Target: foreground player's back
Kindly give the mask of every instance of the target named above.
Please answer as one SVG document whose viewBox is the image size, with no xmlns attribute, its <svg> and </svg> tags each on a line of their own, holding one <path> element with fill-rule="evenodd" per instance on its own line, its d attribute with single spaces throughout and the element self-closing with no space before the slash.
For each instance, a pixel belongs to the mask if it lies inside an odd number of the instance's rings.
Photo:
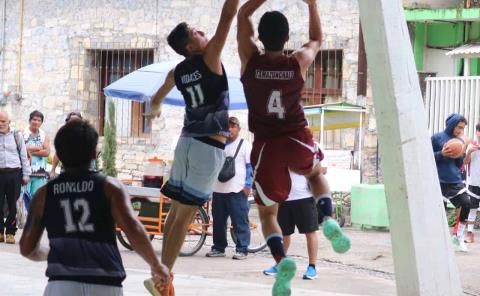
<svg viewBox="0 0 480 296">
<path fill-rule="evenodd" d="M 249 110 L 249 128 L 256 135 L 262 137 L 272 137 L 297 131 L 305 127 L 306 122 L 303 110 L 300 103 L 304 82 L 297 59 L 293 56 L 285 55 L 278 56 L 273 59 L 261 54 L 255 53 L 249 61 L 242 76 L 242 80 Z"/>
<path fill-rule="evenodd" d="M 125 273 L 115 239 L 115 226 L 111 211 L 111 205 L 104 191 L 106 177 L 96 173 L 91 172 L 79 174 L 64 173 L 47 184 L 47 189 L 44 212 L 44 221 L 50 244 L 50 251 L 48 259 L 48 267 L 46 273 L 50 280 L 71 280 L 89 283 L 119 286 L 125 277 Z"/>
</svg>

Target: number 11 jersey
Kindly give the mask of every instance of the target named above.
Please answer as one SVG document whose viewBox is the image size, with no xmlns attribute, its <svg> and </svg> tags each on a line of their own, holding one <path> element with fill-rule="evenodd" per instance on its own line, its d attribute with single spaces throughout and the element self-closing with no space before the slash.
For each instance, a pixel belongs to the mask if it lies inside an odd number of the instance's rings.
<svg viewBox="0 0 480 296">
<path fill-rule="evenodd" d="M 218 75 L 211 71 L 205 63 L 202 55 L 197 55 L 190 58 L 187 58 L 176 66 L 174 73 L 176 87 L 183 95 L 185 102 L 185 109 L 184 126 L 182 132 L 182 136 L 193 137 L 200 137 L 216 135 L 229 136 L 228 113 L 229 101 L 228 82 L 225 71 L 222 65 L 223 75 Z"/>
<path fill-rule="evenodd" d="M 246 66 L 245 71 L 241 79 L 243 85 L 249 111 L 249 130 L 259 138 L 271 138 L 290 134 L 300 130 L 304 129 L 307 124 L 303 109 L 300 103 L 301 99 L 301 94 L 304 84 L 304 80 L 297 59 L 291 55 L 283 55 L 278 57 L 273 60 L 269 60 L 266 56 L 256 53 L 251 57 Z"/>
</svg>

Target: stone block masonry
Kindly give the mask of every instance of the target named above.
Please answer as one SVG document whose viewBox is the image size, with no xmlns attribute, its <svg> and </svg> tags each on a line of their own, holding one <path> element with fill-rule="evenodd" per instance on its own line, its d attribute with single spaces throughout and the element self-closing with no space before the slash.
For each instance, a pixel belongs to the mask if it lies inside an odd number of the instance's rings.
<svg viewBox="0 0 480 296">
<path fill-rule="evenodd" d="M 2 84 L 16 88 L 16 76 L 20 74 L 22 100 L 17 102 L 10 98 L 6 107 L 11 114 L 15 126 L 22 128 L 27 126 L 28 114 L 36 108 L 46 115 L 44 127 L 52 140 L 56 131 L 64 122 L 66 114 L 73 110 L 81 110 L 87 119 L 99 126 L 99 120 L 102 79 L 93 78 L 106 73 L 92 71 L 92 56 L 88 53 L 93 49 L 112 50 L 120 44 L 134 49 L 148 44 L 153 50 L 155 62 L 181 58 L 167 45 L 166 37 L 171 29 L 180 21 L 187 21 L 193 26 L 204 31 L 211 36 L 215 30 L 224 0 L 140 0 L 136 1 L 122 0 L 112 1 L 102 0 L 82 1 L 78 0 L 66 1 L 47 0 L 43 1 L 25 1 L 23 32 L 19 32 L 19 1 L 7 1 L 6 14 L 5 47 L 3 53 Z M 356 89 L 359 15 L 357 0 L 321 0 L 319 5 L 324 35 L 324 49 L 343 49 L 343 76 L 341 100 L 357 104 Z M 168 159 L 173 158 L 173 141 L 179 133 L 183 122 L 183 108 L 165 106 L 162 118 L 155 121 L 151 135 L 145 135 L 144 140 L 119 138 L 117 161 L 118 171 L 124 176 L 139 177 L 143 168 L 143 162 L 154 155 Z M 265 10 L 279 9 L 289 18 L 291 30 L 290 44 L 302 44 L 308 38 L 308 12 L 305 3 L 299 0 L 293 1 L 287 5 L 280 5 L 274 1 L 268 2 L 253 18 L 255 26 Z M 225 64 L 239 65 L 236 38 L 236 23 L 234 23 L 222 56 Z M 19 33 L 23 34 L 23 52 L 18 52 Z M 243 127 L 247 130 L 246 113 L 240 113 Z M 20 73 L 16 71 L 19 53 L 22 59 Z"/>
</svg>

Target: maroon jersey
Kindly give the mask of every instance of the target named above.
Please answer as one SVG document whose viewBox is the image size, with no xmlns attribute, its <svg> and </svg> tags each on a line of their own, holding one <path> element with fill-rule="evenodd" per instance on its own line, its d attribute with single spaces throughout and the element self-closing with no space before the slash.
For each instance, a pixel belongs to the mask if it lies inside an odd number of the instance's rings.
<svg viewBox="0 0 480 296">
<path fill-rule="evenodd" d="M 265 138 L 275 137 L 288 134 L 293 133 L 304 128 L 307 124 L 302 107 L 300 103 L 302 90 L 304 85 L 304 80 L 297 59 L 292 55 L 279 57 L 274 60 L 268 60 L 266 56 L 256 53 L 249 60 L 244 73 L 241 79 L 243 86 L 249 111 L 249 130 L 254 133 L 256 137 Z"/>
</svg>

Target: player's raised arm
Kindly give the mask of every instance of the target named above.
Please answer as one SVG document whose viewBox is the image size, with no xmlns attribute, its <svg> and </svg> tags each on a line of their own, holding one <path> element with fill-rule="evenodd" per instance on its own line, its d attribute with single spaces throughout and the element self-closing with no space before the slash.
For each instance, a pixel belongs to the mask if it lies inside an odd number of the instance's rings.
<svg viewBox="0 0 480 296">
<path fill-rule="evenodd" d="M 219 75 L 223 74 L 222 73 L 221 60 L 221 53 L 226 42 L 226 40 L 234 18 L 236 16 L 239 3 L 239 0 L 226 0 L 223 7 L 218 25 L 215 33 L 212 38 L 209 42 L 206 48 L 204 55 L 204 60 L 207 66 L 215 73 Z"/>
<path fill-rule="evenodd" d="M 316 0 L 302 0 L 308 4 L 309 14 L 309 41 L 305 44 L 298 50 L 294 54 L 299 62 L 302 73 L 306 73 L 308 68 L 314 60 L 317 54 L 320 49 L 322 40 L 322 34 L 321 23 L 316 2 Z"/>
<path fill-rule="evenodd" d="M 254 37 L 254 29 L 253 24 L 250 18 L 251 16 L 266 0 L 248 0 L 240 9 L 237 18 L 237 39 L 239 56 L 241 61 L 241 74 L 243 74 L 246 65 L 253 54 L 259 51 L 253 39 Z"/>
<path fill-rule="evenodd" d="M 169 277 L 169 271 L 164 265 L 160 263 L 153 249 L 144 227 L 136 217 L 133 212 L 128 194 L 121 183 L 118 179 L 108 177 L 105 183 L 105 192 L 111 201 L 112 211 L 112 215 L 115 221 L 125 233 L 134 250 L 151 266 L 152 277 L 156 283 L 154 284 L 162 284 L 167 282 Z"/>
<path fill-rule="evenodd" d="M 164 82 L 162 85 L 155 94 L 152 99 L 151 104 L 151 114 L 150 119 L 153 119 L 155 117 L 159 117 L 161 114 L 161 105 L 164 99 L 168 93 L 172 90 L 175 85 L 174 76 L 174 69 L 173 69 L 168 72 L 168 73 Z"/>
</svg>

